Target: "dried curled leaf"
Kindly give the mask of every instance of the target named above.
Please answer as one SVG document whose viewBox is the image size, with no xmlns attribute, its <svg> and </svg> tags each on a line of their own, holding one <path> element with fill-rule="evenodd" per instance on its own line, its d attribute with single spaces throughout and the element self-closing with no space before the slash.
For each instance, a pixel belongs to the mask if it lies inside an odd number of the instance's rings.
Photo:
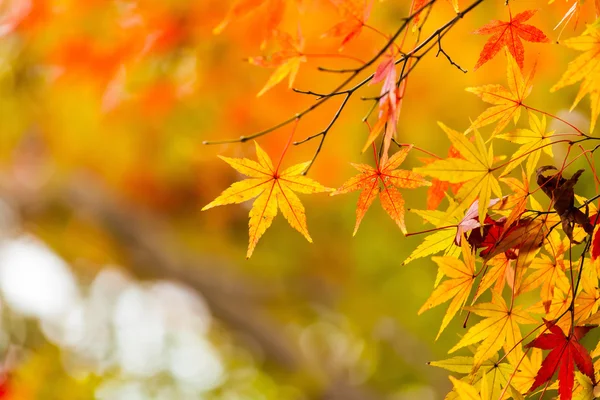
<svg viewBox="0 0 600 400">
<path fill-rule="evenodd" d="M 563 229 L 569 238 L 573 241 L 573 231 L 575 223 L 582 226 L 586 233 L 593 234 L 593 227 L 586 214 L 574 206 L 575 198 L 574 187 L 584 170 L 579 170 L 569 179 L 565 179 L 560 172 L 547 177 L 542 174 L 549 170 L 556 170 L 555 166 L 542 166 L 536 170 L 537 183 L 547 196 L 551 199 L 553 208 L 558 214 L 561 220 Z"/>
</svg>

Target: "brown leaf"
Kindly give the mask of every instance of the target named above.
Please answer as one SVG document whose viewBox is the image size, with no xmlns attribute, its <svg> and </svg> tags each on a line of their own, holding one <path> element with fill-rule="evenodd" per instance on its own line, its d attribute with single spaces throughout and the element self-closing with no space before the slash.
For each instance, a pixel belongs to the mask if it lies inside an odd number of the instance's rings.
<svg viewBox="0 0 600 400">
<path fill-rule="evenodd" d="M 542 174 L 549 170 L 556 170 L 555 166 L 542 166 L 536 170 L 537 183 L 544 192 L 551 200 L 554 209 L 560 217 L 564 231 L 573 242 L 573 231 L 575 223 L 582 226 L 586 233 L 592 234 L 593 230 L 593 226 L 589 221 L 587 215 L 574 206 L 575 196 L 574 191 L 574 187 L 584 170 L 578 170 L 570 179 L 566 179 L 562 176 L 562 172 L 559 172 L 554 175 L 546 177 Z"/>
</svg>

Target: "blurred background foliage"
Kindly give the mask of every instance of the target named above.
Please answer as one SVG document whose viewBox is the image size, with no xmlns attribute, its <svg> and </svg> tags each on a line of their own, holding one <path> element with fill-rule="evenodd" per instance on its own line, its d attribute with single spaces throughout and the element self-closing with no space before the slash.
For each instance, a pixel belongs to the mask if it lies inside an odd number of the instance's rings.
<svg viewBox="0 0 600 400">
<path fill-rule="evenodd" d="M 0 263 L 2 382 L 0 398 L 19 399 L 441 399 L 450 386 L 445 373 L 427 366 L 425 362 L 442 358 L 463 330 L 460 318 L 435 342 L 444 306 L 417 317 L 417 311 L 432 290 L 436 269 L 428 259 L 400 266 L 421 238 L 405 238 L 378 206 L 368 213 L 356 237 L 351 237 L 356 196 L 303 196 L 314 244 L 309 244 L 279 217 L 264 237 L 251 260 L 245 261 L 248 205 L 221 207 L 201 214 L 199 210 L 239 176 L 215 155 L 254 158 L 253 143 L 203 146 L 201 141 L 233 138 L 269 127 L 309 105 L 312 99 L 289 91 L 282 83 L 258 99 L 256 95 L 272 71 L 250 65 L 244 59 L 276 50 L 269 43 L 263 51 L 260 14 L 233 22 L 218 36 L 212 32 L 226 14 L 231 1 L 143 0 L 0 0 Z M 444 58 L 429 54 L 411 74 L 398 129 L 400 139 L 444 156 L 449 146 L 436 120 L 462 131 L 486 106 L 463 88 L 505 81 L 505 61 L 499 56 L 475 73 L 462 74 Z M 310 175 L 329 187 L 337 187 L 353 173 L 349 162 L 370 162 L 372 156 L 359 153 L 368 131 L 360 120 L 371 104 L 353 100 L 331 132 Z M 538 68 L 530 104 L 553 113 L 568 109 L 577 87 L 548 94 L 575 53 L 554 44 L 526 46 L 527 68 Z M 281 29 L 294 34 L 299 21 L 310 54 L 336 54 L 339 40 L 319 36 L 341 18 L 328 0 L 288 1 Z M 509 19 L 504 1 L 490 1 L 470 14 L 443 40 L 444 48 L 462 67 L 471 70 L 486 39 L 469 33 L 491 19 Z M 353 62 L 327 57 L 311 57 L 301 68 L 295 87 L 324 93 L 341 77 L 317 71 L 316 66 L 345 67 Z M 571 4 L 514 1 L 513 12 L 540 7 L 534 23 L 555 41 L 560 36 L 554 27 Z M 376 1 L 369 24 L 391 34 L 409 10 L 410 1 Z M 300 122 L 297 140 L 325 128 L 337 105 L 333 101 Z M 365 59 L 373 55 L 386 40 L 366 30 L 343 51 Z M 422 31 L 425 36 L 455 15 L 449 3 L 438 2 Z M 288 126 L 260 139 L 261 146 L 276 160 L 290 132 Z M 287 165 L 312 158 L 316 142 L 292 148 L 284 160 Z M 425 189 L 405 192 L 408 208 L 424 209 Z M 578 35 L 592 16 L 584 7 L 578 25 L 567 26 L 562 37 Z M 567 117 L 586 127 L 587 101 Z M 409 231 L 425 229 L 418 218 L 407 216 Z M 420 165 L 418 152 L 411 153 L 404 168 Z M 367 87 L 362 95 L 377 95 L 379 87 Z M 410 50 L 416 34 L 410 33 L 404 50 Z M 511 148 L 499 145 L 498 154 Z"/>
</svg>

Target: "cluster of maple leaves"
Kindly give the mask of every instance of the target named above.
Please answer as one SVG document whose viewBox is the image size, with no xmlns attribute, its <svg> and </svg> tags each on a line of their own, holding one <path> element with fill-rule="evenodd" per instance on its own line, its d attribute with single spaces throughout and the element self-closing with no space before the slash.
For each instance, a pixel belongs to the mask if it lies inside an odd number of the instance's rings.
<svg viewBox="0 0 600 400">
<path fill-rule="evenodd" d="M 423 159 L 424 165 L 409 171 L 398 168 L 415 147 L 403 144 L 395 153 L 392 146 L 408 79 L 399 69 L 410 70 L 412 59 L 406 55 L 420 47 L 404 51 L 406 35 L 397 44 L 394 36 L 380 53 L 369 84 L 381 84 L 377 118 L 370 128 L 363 152 L 372 147 L 375 165 L 351 164 L 360 172 L 336 189 L 328 188 L 304 175 L 314 160 L 282 169 L 282 162 L 291 142 L 292 135 L 276 166 L 256 142 L 256 160 L 220 157 L 248 179 L 233 184 L 203 209 L 255 199 L 250 212 L 248 258 L 280 209 L 289 224 L 310 242 L 305 210 L 296 193 L 330 192 L 331 196 L 359 191 L 354 234 L 377 196 L 385 211 L 406 235 L 404 199 L 400 189 L 427 187 L 427 210 L 409 210 L 434 227 L 403 263 L 430 256 L 439 269 L 434 290 L 419 312 L 450 302 L 437 337 L 461 310 L 484 318 L 471 325 L 450 353 L 468 347 L 472 354 L 429 363 L 464 376 L 451 379 L 455 387 L 446 399 L 518 399 L 556 389 L 561 399 L 591 399 L 600 394 L 597 375 L 600 364 L 600 344 L 591 353 L 580 343 L 584 336 L 600 323 L 600 291 L 598 287 L 600 268 L 600 236 L 593 199 L 579 197 L 576 185 L 584 169 L 567 176 L 566 165 L 539 165 L 543 156 L 553 158 L 552 144 L 565 143 L 571 148 L 578 145 L 597 183 L 592 154 L 599 146 L 587 150 L 582 145 L 600 140 L 549 112 L 532 107 L 526 100 L 533 89 L 535 67 L 526 73 L 523 41 L 545 43 L 551 41 L 543 31 L 527 23 L 537 12 L 528 9 L 514 15 L 507 6 L 508 21 L 494 20 L 473 32 L 489 36 L 474 67 L 475 71 L 499 54 L 506 54 L 507 85 L 491 84 L 466 89 L 491 105 L 461 133 L 439 123 L 451 144 L 447 158 L 438 157 Z M 237 0 L 217 30 L 221 31 L 229 22 L 250 13 L 262 13 L 269 23 L 265 39 L 277 42 L 282 49 L 270 56 L 249 58 L 250 63 L 275 69 L 259 96 L 289 76 L 290 88 L 301 65 L 307 58 L 300 29 L 296 40 L 278 28 L 285 5 L 284 0 Z M 587 94 L 591 103 L 590 133 L 594 129 L 600 109 L 600 23 L 589 25 L 581 35 L 561 42 L 566 46 L 584 53 L 572 61 L 551 91 L 582 81 L 573 108 Z M 343 19 L 323 34 L 341 38 L 341 49 L 367 26 L 373 2 L 356 0 L 329 0 Z M 407 21 L 419 29 L 435 1 L 414 0 Z M 493 144 L 498 138 L 518 145 L 510 158 L 494 155 Z M 569 127 L 568 140 L 547 129 L 552 118 Z M 576 19 L 581 3 L 574 3 L 560 24 Z M 529 305 L 521 296 L 539 288 L 539 301 Z M 529 128 L 508 128 L 512 120 L 516 126 L 525 110 Z M 451 2 L 459 17 L 464 17 L 459 2 Z M 479 130 L 493 126 L 487 141 Z M 445 199 L 449 203 L 445 210 L 438 209 Z M 480 302 L 486 292 L 490 302 Z"/>
</svg>

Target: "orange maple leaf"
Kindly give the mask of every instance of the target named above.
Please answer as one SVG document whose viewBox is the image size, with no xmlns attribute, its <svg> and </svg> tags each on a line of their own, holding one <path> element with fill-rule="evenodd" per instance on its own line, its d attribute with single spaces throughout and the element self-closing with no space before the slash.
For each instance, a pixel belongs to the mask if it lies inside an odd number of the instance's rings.
<svg viewBox="0 0 600 400">
<path fill-rule="evenodd" d="M 518 122 L 523 104 L 524 99 L 528 97 L 531 92 L 533 86 L 531 82 L 536 69 L 533 70 L 524 78 L 514 59 L 507 51 L 507 77 L 508 89 L 498 84 L 491 84 L 478 87 L 472 87 L 466 88 L 466 91 L 476 94 L 485 102 L 493 105 L 479 115 L 467 131 L 494 123 L 497 124 L 492 134 L 494 136 L 507 126 L 511 119 L 516 123 Z"/>
<path fill-rule="evenodd" d="M 505 46 L 515 59 L 521 70 L 524 65 L 524 48 L 521 39 L 531 42 L 549 42 L 549 40 L 542 31 L 534 26 L 522 23 L 531 18 L 538 10 L 528 10 L 518 14 L 513 18 L 509 8 L 509 15 L 510 19 L 509 22 L 494 20 L 473 32 L 475 34 L 488 35 L 492 35 L 486 43 L 474 68 L 475 71 L 485 63 L 490 60 Z"/>
<path fill-rule="evenodd" d="M 289 88 L 292 87 L 302 62 L 306 62 L 306 58 L 303 53 L 304 45 L 304 41 L 300 29 L 298 29 L 298 36 L 296 41 L 288 33 L 281 31 L 276 31 L 275 38 L 281 48 L 281 50 L 272 54 L 270 57 L 251 57 L 247 60 L 254 65 L 269 68 L 276 68 L 265 85 L 257 95 L 260 96 L 283 80 L 287 76 L 289 76 Z"/>
<path fill-rule="evenodd" d="M 335 25 L 322 35 L 324 37 L 343 37 L 343 40 L 340 46 L 340 50 L 350 41 L 358 36 L 369 17 L 373 4 L 373 0 L 329 0 L 338 10 L 344 19 L 343 21 Z"/>
<path fill-rule="evenodd" d="M 456 194 L 460 188 L 461 184 L 454 184 L 434 178 L 431 182 L 432 184 L 427 193 L 427 210 L 436 210 L 444 198 L 449 187 Z M 463 158 L 455 147 L 451 145 L 448 152 L 448 158 Z M 430 164 L 436 161 L 433 158 L 429 159 L 422 158 L 421 161 L 425 164 Z"/>
<path fill-rule="evenodd" d="M 378 195 L 383 208 L 397 224 L 403 233 L 407 232 L 404 220 L 404 200 L 397 188 L 413 188 L 431 185 L 422 176 L 411 171 L 396 169 L 405 159 L 412 146 L 405 146 L 382 164 L 378 164 L 376 168 L 363 164 L 350 164 L 362 173 L 351 178 L 331 195 L 336 195 L 361 190 L 356 211 L 356 222 L 353 235 L 355 235 L 366 212 Z"/>
<path fill-rule="evenodd" d="M 251 14 L 258 13 L 263 18 L 259 28 L 263 30 L 263 47 L 267 40 L 272 38 L 281 22 L 285 11 L 285 0 L 235 0 L 229 9 L 225 17 L 218 26 L 213 29 L 213 34 L 219 34 L 231 23 L 236 20 L 247 16 Z"/>
<path fill-rule="evenodd" d="M 309 194 L 334 190 L 324 186 L 309 178 L 302 175 L 311 162 L 306 162 L 294 165 L 280 172 L 280 163 L 275 168 L 267 153 L 255 142 L 258 162 L 244 158 L 240 159 L 218 156 L 239 172 L 251 178 L 234 183 L 213 201 L 204 207 L 203 211 L 216 206 L 243 202 L 256 197 L 249 214 L 249 243 L 247 258 L 251 256 L 258 241 L 271 224 L 279 208 L 291 226 L 299 232 L 310 242 L 312 241 L 307 228 L 305 210 L 300 200 L 294 192 L 305 193 Z"/>
</svg>

